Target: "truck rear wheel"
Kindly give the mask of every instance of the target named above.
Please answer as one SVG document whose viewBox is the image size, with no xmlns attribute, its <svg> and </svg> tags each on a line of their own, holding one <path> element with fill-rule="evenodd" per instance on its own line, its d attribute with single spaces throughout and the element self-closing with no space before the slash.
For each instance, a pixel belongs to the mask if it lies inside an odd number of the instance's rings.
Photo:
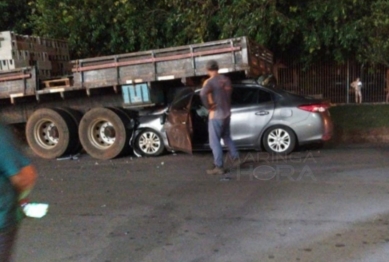
<svg viewBox="0 0 389 262">
<path fill-rule="evenodd" d="M 74 140 L 74 146 L 71 150 L 70 148 L 70 154 L 75 154 L 79 153 L 82 149 L 82 147 L 81 143 L 79 139 L 78 132 L 79 125 L 83 116 L 83 114 L 79 111 L 75 110 L 71 108 L 64 107 L 62 108 L 63 107 L 59 108 L 58 109 L 68 114 L 73 120 L 76 125 L 76 130 L 77 130 L 76 134 L 76 138 Z"/>
<path fill-rule="evenodd" d="M 82 119 L 79 128 L 79 137 L 84 150 L 90 155 L 95 158 L 105 160 L 114 158 L 125 152 L 128 145 L 129 135 L 126 127 L 128 124 L 128 119 L 118 112 L 115 112 L 116 110 L 108 108 L 94 108 L 85 114 Z"/>
<path fill-rule="evenodd" d="M 59 157 L 70 153 L 75 146 L 75 144 L 78 140 L 77 135 L 77 125 L 67 113 L 58 109 L 41 108 L 35 111 L 30 117 L 27 122 L 26 129 L 26 136 L 29 146 L 34 152 L 34 153 L 43 158 L 50 159 Z"/>
</svg>

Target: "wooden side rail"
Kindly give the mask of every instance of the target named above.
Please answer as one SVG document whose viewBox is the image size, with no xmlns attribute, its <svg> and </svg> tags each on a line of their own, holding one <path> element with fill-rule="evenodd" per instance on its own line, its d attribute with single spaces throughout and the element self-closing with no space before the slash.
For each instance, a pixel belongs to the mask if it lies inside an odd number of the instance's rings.
<svg viewBox="0 0 389 262">
<path fill-rule="evenodd" d="M 6 81 L 10 81 L 17 80 L 26 79 L 31 77 L 31 74 L 23 74 L 21 75 L 17 75 L 4 77 L 0 77 L 0 82 Z"/>
<path fill-rule="evenodd" d="M 181 59 L 190 58 L 208 55 L 218 54 L 239 51 L 243 48 L 240 47 L 227 47 L 229 48 L 224 48 L 213 50 L 204 51 L 185 54 L 175 55 L 157 58 L 148 58 L 122 62 L 116 62 L 99 65 L 81 67 L 77 65 L 71 70 L 74 72 L 80 72 L 92 70 L 112 68 L 123 66 L 150 63 L 169 61 Z"/>
</svg>

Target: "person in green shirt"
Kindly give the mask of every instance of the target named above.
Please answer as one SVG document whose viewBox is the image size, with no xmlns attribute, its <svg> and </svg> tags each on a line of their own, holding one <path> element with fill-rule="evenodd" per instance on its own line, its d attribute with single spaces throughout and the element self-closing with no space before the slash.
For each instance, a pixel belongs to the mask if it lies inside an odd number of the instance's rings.
<svg viewBox="0 0 389 262">
<path fill-rule="evenodd" d="M 18 226 L 21 220 L 20 211 L 20 205 L 32 189 L 35 183 L 37 175 L 35 169 L 31 164 L 31 163 L 22 153 L 18 151 L 11 134 L 7 128 L 4 125 L 0 124 L 0 137 L 1 141 L 0 150 L 0 262 L 7 262 L 12 261 L 12 252 L 16 238 Z"/>
</svg>

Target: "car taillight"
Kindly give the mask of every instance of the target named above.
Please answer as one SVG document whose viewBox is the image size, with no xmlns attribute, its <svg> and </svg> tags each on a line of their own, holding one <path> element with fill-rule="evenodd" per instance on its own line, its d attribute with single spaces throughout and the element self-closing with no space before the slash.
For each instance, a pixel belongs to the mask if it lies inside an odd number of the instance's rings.
<svg viewBox="0 0 389 262">
<path fill-rule="evenodd" d="M 324 112 L 330 107 L 328 106 L 330 105 L 322 103 L 324 104 L 316 104 L 304 105 L 298 106 L 298 108 L 305 111 L 314 112 Z"/>
</svg>

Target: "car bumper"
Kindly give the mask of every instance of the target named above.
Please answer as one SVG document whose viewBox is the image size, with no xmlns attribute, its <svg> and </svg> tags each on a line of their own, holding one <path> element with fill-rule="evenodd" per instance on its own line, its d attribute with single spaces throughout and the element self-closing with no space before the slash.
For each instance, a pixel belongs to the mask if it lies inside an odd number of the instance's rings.
<svg viewBox="0 0 389 262">
<path fill-rule="evenodd" d="M 307 119 L 293 127 L 296 133 L 298 140 L 299 144 L 306 144 L 312 142 L 324 141 L 329 141 L 333 136 L 333 123 L 331 118 L 329 112 L 325 112 L 323 113 L 311 113 Z"/>
</svg>

